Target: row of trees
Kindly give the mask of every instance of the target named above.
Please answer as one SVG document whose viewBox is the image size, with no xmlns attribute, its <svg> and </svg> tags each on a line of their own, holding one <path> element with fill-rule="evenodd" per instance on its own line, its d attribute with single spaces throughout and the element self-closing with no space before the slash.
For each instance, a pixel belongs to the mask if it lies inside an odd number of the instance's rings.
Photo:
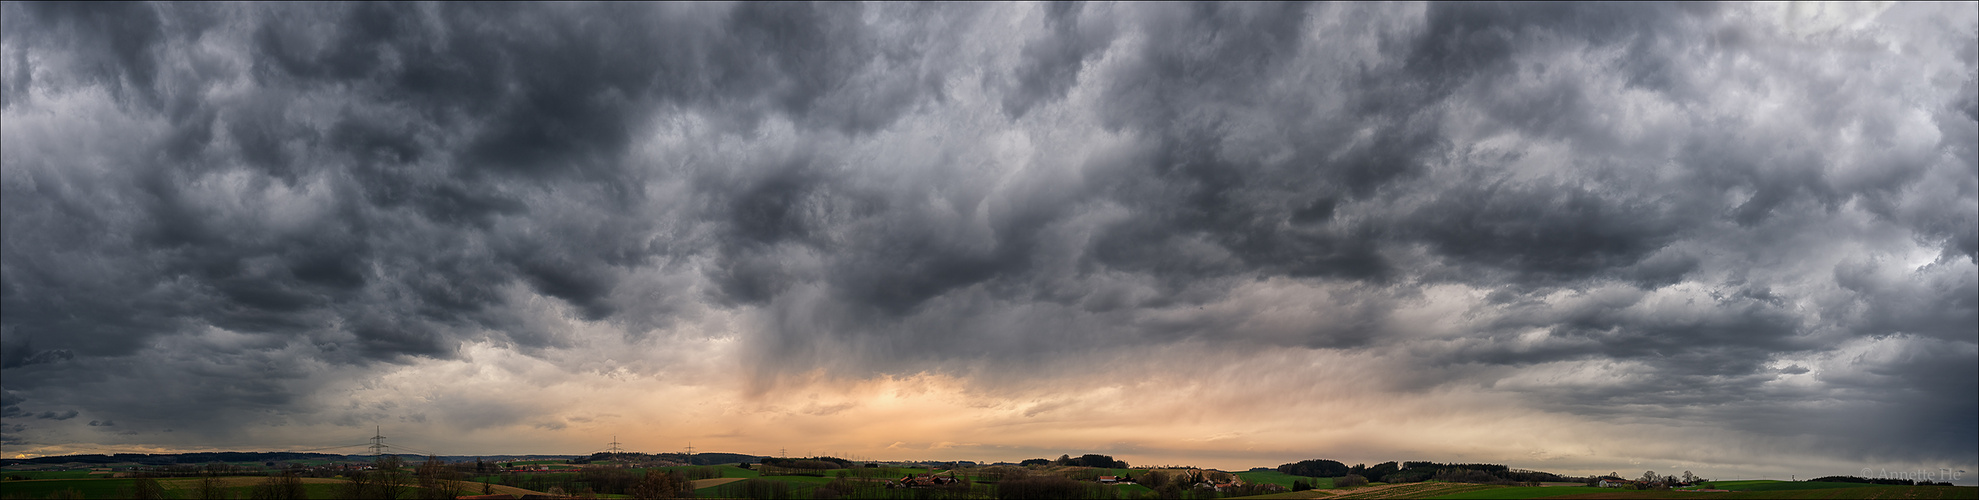
<svg viewBox="0 0 1979 500">
<path fill-rule="evenodd" d="M 1948 482 L 1916 481 L 1908 479 L 1882 478 L 1867 478 L 1855 476 L 1827 476 L 1808 480 L 1812 482 L 1833 482 L 1886 485 L 1917 486 L 1951 486 L 1952 484 Z"/>
<path fill-rule="evenodd" d="M 1370 466 L 1363 464 L 1348 466 L 1341 462 L 1324 459 L 1314 459 L 1280 465 L 1277 470 L 1282 473 L 1299 476 L 1342 478 L 1348 476 L 1357 476 L 1367 481 L 1396 483 L 1425 481 L 1432 479 L 1459 482 L 1509 484 L 1562 481 L 1567 479 L 1551 473 L 1515 470 L 1501 464 L 1445 464 L 1425 461 L 1385 462 Z"/>
<path fill-rule="evenodd" d="M 1350 473 L 1350 468 L 1341 462 L 1324 459 L 1312 459 L 1278 466 L 1277 470 L 1282 473 L 1290 475 L 1312 477 L 1341 477 Z"/>
<path fill-rule="evenodd" d="M 853 463 L 849 460 L 826 456 L 793 459 L 787 458 L 766 458 L 762 460 L 760 468 L 760 475 L 768 476 L 775 475 L 805 475 L 822 477 L 826 470 L 850 468 L 854 467 Z"/>
<path fill-rule="evenodd" d="M 1086 454 L 1075 458 L 1065 454 L 1054 460 L 1040 458 L 1023 460 L 1020 465 L 1030 466 L 1034 465 L 1041 466 L 1051 465 L 1062 466 L 1076 466 L 1100 468 L 1130 468 L 1128 462 L 1116 460 L 1111 456 L 1096 454 Z"/>
</svg>

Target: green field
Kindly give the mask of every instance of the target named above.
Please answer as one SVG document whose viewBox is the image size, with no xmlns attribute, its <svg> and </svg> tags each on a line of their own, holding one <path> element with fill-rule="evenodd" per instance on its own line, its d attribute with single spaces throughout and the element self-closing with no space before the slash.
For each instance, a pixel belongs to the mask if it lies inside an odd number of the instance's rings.
<svg viewBox="0 0 1979 500">
<path fill-rule="evenodd" d="M 568 460 L 533 460 L 531 461 L 519 461 L 509 462 L 507 463 L 514 466 L 533 465 L 568 465 Z"/>
<path fill-rule="evenodd" d="M 812 496 L 812 490 L 821 485 L 829 482 L 834 478 L 828 477 L 796 476 L 768 476 L 759 478 L 788 484 L 792 498 L 807 498 Z M 720 498 L 724 487 L 730 485 L 718 485 L 694 490 L 696 498 Z"/>
<path fill-rule="evenodd" d="M 1718 488 L 1736 491 L 1788 491 L 1801 490 L 1851 488 L 1858 488 L 1884 486 L 1880 485 L 1855 483 L 1815 482 L 1798 481 L 1798 482 L 1780 481 L 1754 482 L 1755 484 L 1747 484 L 1734 487 Z"/>
<path fill-rule="evenodd" d="M 1768 480 L 1740 480 L 1738 481 L 1712 481 L 1699 483 L 1699 487 L 1711 489 L 1717 489 L 1738 490 L 1742 489 L 1741 487 L 1753 485 L 1778 483 L 1784 481 Z"/>
<path fill-rule="evenodd" d="M 1618 491 L 1613 493 L 1559 498 L 1681 498 L 1706 499 L 1979 499 L 1979 487 L 1937 486 L 1878 486 L 1864 488 L 1837 488 L 1773 491 L 1749 491 L 1725 493 L 1705 493 L 1674 491 Z"/>
<path fill-rule="evenodd" d="M 1657 499 L 1672 498 L 1695 499 L 1906 499 L 1979 499 L 1979 488 L 1942 486 L 1889 486 L 1848 483 L 1826 483 L 1771 481 L 1740 481 L 1721 483 L 1741 490 L 1730 492 L 1696 492 L 1676 490 L 1659 491 L 1578 487 L 1515 487 L 1493 486 L 1486 489 L 1427 497 L 1438 500 L 1547 498 L 1566 499 Z"/>
<path fill-rule="evenodd" d="M 17 477 L 30 480 L 45 479 L 75 479 L 92 478 L 90 470 L 63 470 L 61 471 L 8 471 L 0 473 L 0 477 L 11 481 Z M 95 476 L 103 477 L 108 476 L 107 474 L 99 474 Z"/>
<path fill-rule="evenodd" d="M 1717 481 L 1700 483 L 1699 488 L 1716 489 L 1722 489 L 1736 491 L 1782 491 L 1816 489 L 1851 488 L 1886 486 L 1873 484 L 1797 481 L 1757 480 L 1746 480 L 1742 481 Z"/>
<path fill-rule="evenodd" d="M 1430 497 L 1439 500 L 1501 499 L 1514 499 L 1543 498 L 1594 493 L 1601 493 L 1601 489 L 1582 486 L 1559 486 L 1555 487 L 1496 487 L 1488 489 Z"/>
<path fill-rule="evenodd" d="M 73 490 L 80 493 L 85 498 L 120 498 L 129 495 L 128 491 L 134 491 L 133 479 L 60 479 L 58 480 L 8 481 L 0 484 L 0 496 L 12 498 L 44 498 L 66 490 Z"/>
<path fill-rule="evenodd" d="M 1290 489 L 1294 481 L 1302 480 L 1312 485 L 1316 489 L 1325 489 L 1333 487 L 1333 478 L 1319 478 L 1291 475 L 1276 471 L 1258 471 L 1254 472 L 1239 472 L 1235 474 L 1246 482 L 1251 483 L 1262 483 L 1275 484 Z"/>
</svg>

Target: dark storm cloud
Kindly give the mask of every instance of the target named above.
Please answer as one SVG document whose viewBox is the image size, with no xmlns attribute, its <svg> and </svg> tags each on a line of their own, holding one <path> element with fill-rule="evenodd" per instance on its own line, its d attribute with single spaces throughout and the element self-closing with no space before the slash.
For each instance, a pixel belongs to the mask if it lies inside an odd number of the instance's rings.
<svg viewBox="0 0 1979 500">
<path fill-rule="evenodd" d="M 488 293 L 514 281 L 575 305 L 588 318 L 601 319 L 615 312 L 606 299 L 620 270 L 647 262 L 638 222 L 618 222 L 610 233 L 519 238 L 491 225 L 515 218 L 552 219 L 527 203 L 530 197 L 580 197 L 604 214 L 641 202 L 623 157 L 629 135 L 659 106 L 762 106 L 760 112 L 805 117 L 848 98 L 912 104 L 916 85 L 900 86 L 907 94 L 869 97 L 843 87 L 852 72 L 883 58 L 855 27 L 859 6 L 761 6 L 674 13 L 606 5 L 603 12 L 546 5 L 500 7 L 369 4 L 230 13 L 253 26 L 248 47 L 255 91 L 225 102 L 200 102 L 191 97 L 217 83 L 200 74 L 160 76 L 158 58 L 197 40 L 199 32 L 160 33 L 161 16 L 175 26 L 205 15 L 170 5 L 20 5 L 12 40 L 72 47 L 73 65 L 41 70 L 87 70 L 98 86 L 189 103 L 194 109 L 174 110 L 166 165 L 133 165 L 109 179 L 50 179 L 48 184 L 10 184 L 9 223 L 37 236 L 23 245 L 55 244 L 56 232 L 110 260 L 149 259 L 145 274 L 187 280 L 156 305 L 102 304 L 85 328 L 116 329 L 120 338 L 141 338 L 160 326 L 103 324 L 151 312 L 166 318 L 193 315 L 206 322 L 243 331 L 306 331 L 343 319 L 367 350 L 441 356 L 447 350 L 435 329 L 458 324 L 500 300 Z M 305 230 L 283 233 L 232 225 L 227 213 L 188 189 L 196 174 L 234 161 L 291 188 L 310 174 L 328 175 L 331 211 Z M 32 266 L 18 260 L 8 275 L 10 337 L 33 338 L 84 306 L 27 291 L 78 285 L 32 275 Z M 129 227 L 57 229 L 53 226 L 91 213 L 47 213 L 49 205 L 99 210 L 52 188 L 66 181 L 108 184 L 145 209 Z M 294 99 L 341 86 L 355 99 L 310 117 Z M 896 113 L 859 106 L 865 117 L 817 117 L 853 132 L 883 125 Z M 382 301 L 414 314 L 365 315 L 349 309 Z M 10 349 L 10 367 L 35 357 Z M 119 354 L 124 347 L 102 346 L 88 354 Z M 22 247 L 22 259 L 38 259 L 46 252 Z M 474 129 L 461 137 L 443 131 L 450 128 Z"/>
<path fill-rule="evenodd" d="M 412 356 L 449 357 L 461 339 L 489 335 L 528 346 L 554 342 L 503 314 L 502 288 L 512 283 L 567 302 L 585 319 L 607 319 L 619 311 L 610 296 L 624 270 L 652 262 L 648 223 L 629 211 L 645 201 L 624 153 L 631 135 L 658 111 L 695 107 L 735 111 L 729 126 L 749 128 L 771 114 L 856 133 L 884 126 L 931 88 L 915 75 L 848 82 L 858 72 L 912 58 L 913 50 L 879 46 L 856 27 L 862 7 L 850 5 L 664 9 L 601 7 L 360 4 L 263 9 L 134 4 L 8 4 L 7 42 L 17 62 L 6 90 L 9 109 L 92 89 L 105 89 L 123 110 L 161 117 L 169 128 L 157 139 L 119 145 L 106 171 L 76 172 L 59 157 L 10 157 L 6 193 L 6 368 L 139 354 L 161 336 L 194 333 L 205 325 L 272 338 L 221 352 L 219 358 L 305 356 L 345 364 Z M 250 200 L 228 200 L 226 195 L 291 194 L 316 211 L 298 226 L 270 228 Z M 198 48 L 216 17 L 241 28 L 245 66 Z M 297 388 L 231 381 L 215 401 L 282 404 Z M 212 177 L 231 168 L 245 169 L 247 190 L 216 193 Z M 202 98 L 227 80 L 245 77 L 249 89 L 221 99 Z M 31 374 L 9 374 L 9 385 L 37 386 Z M 31 49 L 58 56 L 30 61 L 19 56 Z M 258 378 L 228 368 L 212 376 Z"/>
<path fill-rule="evenodd" d="M 1419 386 L 1465 383 L 1476 374 L 1606 360 L 1628 366 L 1637 383 L 1521 389 L 1544 407 L 1597 416 L 1637 403 L 1670 408 L 1667 417 L 1750 423 L 1810 394 L 1768 389 L 1780 377 L 1813 377 L 1861 405 L 1851 415 L 1973 427 L 1974 391 L 1936 376 L 1974 366 L 1979 165 L 1971 27 L 1895 9 L 1880 18 L 1916 29 L 1873 33 L 1781 24 L 1738 6 L 1671 4 L 1056 4 L 1012 6 L 797 4 L 395 4 L 241 5 L 6 3 L 4 101 L 9 131 L 0 294 L 8 418 L 32 417 L 24 397 L 122 421 L 133 430 L 221 428 L 247 416 L 195 419 L 225 406 L 306 415 L 310 397 L 362 366 L 458 357 L 463 343 L 486 341 L 537 354 L 587 345 L 547 317 L 613 325 L 633 336 L 655 335 L 701 306 L 758 319 L 743 336 L 757 379 L 818 369 L 856 374 L 949 371 L 1013 380 L 1030 367 L 1105 349 L 1199 341 L 1249 348 L 1369 349 L 1422 362 Z M 1450 298 L 1439 286 L 1479 291 L 1458 343 L 1395 316 Z M 1942 347 L 1924 362 L 1825 368 L 1814 361 L 1869 341 Z M 1929 436 L 1891 425 L 1847 447 L 1869 454 L 1872 441 L 1915 443 Z M 132 395 L 115 382 L 139 377 L 175 380 Z M 1684 413 L 1726 397 L 1754 404 Z M 1826 433 L 1827 420 L 1789 428 Z M 40 430 L 10 429 L 10 444 Z"/>
<path fill-rule="evenodd" d="M 1115 34 L 1111 16 L 1103 12 L 1088 15 L 1087 10 L 1100 10 L 1095 5 L 1082 2 L 1056 2 L 1048 5 L 1045 24 L 1049 27 L 1043 35 L 1027 43 L 1022 52 L 1021 62 L 1010 75 L 1016 87 L 1005 92 L 1002 103 L 1005 112 L 1012 116 L 1022 116 L 1034 106 L 1063 98 L 1068 90 L 1075 84 L 1088 61 L 1101 54 L 1111 42 Z"/>
</svg>

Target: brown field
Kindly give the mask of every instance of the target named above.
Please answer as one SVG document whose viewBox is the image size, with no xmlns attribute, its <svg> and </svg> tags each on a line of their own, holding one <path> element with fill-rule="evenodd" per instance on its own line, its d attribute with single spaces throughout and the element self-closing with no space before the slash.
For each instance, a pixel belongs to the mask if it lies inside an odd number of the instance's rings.
<svg viewBox="0 0 1979 500">
<path fill-rule="evenodd" d="M 1305 500 L 1312 499 L 1333 498 L 1335 494 L 1333 490 L 1319 490 L 1311 490 L 1292 492 L 1285 492 L 1243 497 L 1233 497 L 1233 498 L 1266 500 L 1285 499 L 1294 499 Z"/>
<path fill-rule="evenodd" d="M 1404 483 L 1364 487 L 1347 490 L 1334 490 L 1338 495 L 1328 498 L 1357 499 L 1402 499 L 1423 498 L 1493 488 L 1492 486 L 1460 483 L 1428 482 Z"/>
</svg>

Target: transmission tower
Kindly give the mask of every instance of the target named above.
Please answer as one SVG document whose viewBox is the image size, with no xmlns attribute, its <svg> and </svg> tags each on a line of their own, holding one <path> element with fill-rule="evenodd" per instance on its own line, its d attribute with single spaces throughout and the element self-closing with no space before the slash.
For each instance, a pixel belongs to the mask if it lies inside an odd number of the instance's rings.
<svg viewBox="0 0 1979 500">
<path fill-rule="evenodd" d="M 615 458 L 619 457 L 622 453 L 620 446 L 621 443 L 617 440 L 614 434 L 614 440 L 610 443 L 612 456 Z"/>
<path fill-rule="evenodd" d="M 381 425 L 376 430 L 373 437 L 369 438 L 372 444 L 369 446 L 374 452 L 374 456 L 381 456 L 387 447 L 384 443 L 386 437 L 381 434 Z"/>
</svg>

